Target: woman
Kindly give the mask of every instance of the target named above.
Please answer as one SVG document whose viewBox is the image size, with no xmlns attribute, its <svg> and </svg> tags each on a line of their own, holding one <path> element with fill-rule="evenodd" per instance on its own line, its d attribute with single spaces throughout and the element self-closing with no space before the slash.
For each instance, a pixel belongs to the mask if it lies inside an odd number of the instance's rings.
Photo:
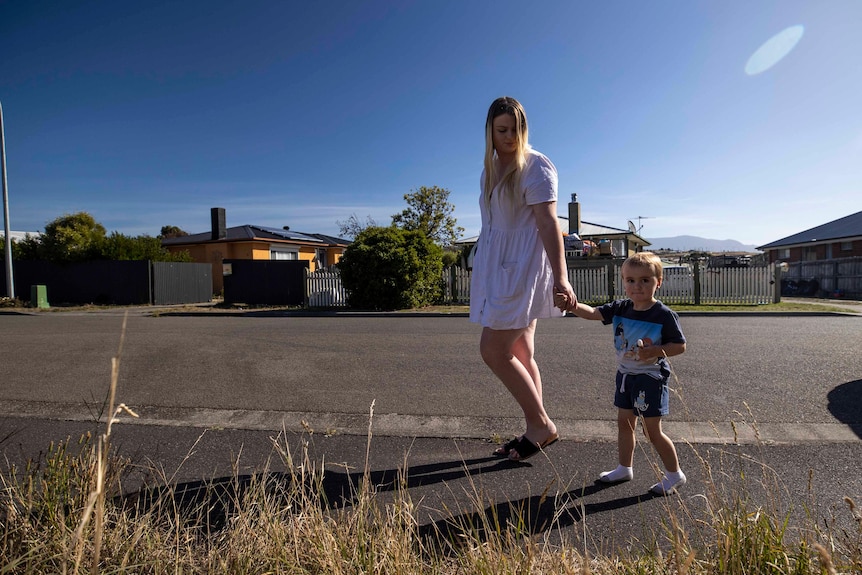
<svg viewBox="0 0 862 575">
<path fill-rule="evenodd" d="M 524 109 L 515 98 L 502 97 L 493 102 L 488 112 L 485 129 L 486 143 L 480 202 L 482 227 L 475 254 L 472 274 L 470 320 L 483 326 L 479 351 L 485 362 L 513 396 L 523 411 L 526 422 L 525 433 L 494 452 L 515 461 L 523 461 L 559 439 L 557 429 L 543 407 L 541 375 L 534 358 L 534 338 L 538 318 L 562 317 L 565 304 L 560 309 L 554 308 L 554 294 L 559 293 L 569 303 L 578 301 L 567 278 L 562 237 L 556 214 L 557 171 L 549 159 L 529 146 L 527 121 Z"/>
</svg>

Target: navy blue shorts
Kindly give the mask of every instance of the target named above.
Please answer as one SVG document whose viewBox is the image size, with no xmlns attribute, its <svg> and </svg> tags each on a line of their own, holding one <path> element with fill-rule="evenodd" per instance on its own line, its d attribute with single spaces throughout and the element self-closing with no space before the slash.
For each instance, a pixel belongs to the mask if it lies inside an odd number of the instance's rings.
<svg viewBox="0 0 862 575">
<path fill-rule="evenodd" d="M 631 409 L 635 415 L 641 415 L 645 417 L 665 416 L 669 414 L 669 394 L 667 378 L 657 379 L 645 374 L 632 374 L 626 375 L 617 371 L 614 405 L 621 409 Z"/>
</svg>

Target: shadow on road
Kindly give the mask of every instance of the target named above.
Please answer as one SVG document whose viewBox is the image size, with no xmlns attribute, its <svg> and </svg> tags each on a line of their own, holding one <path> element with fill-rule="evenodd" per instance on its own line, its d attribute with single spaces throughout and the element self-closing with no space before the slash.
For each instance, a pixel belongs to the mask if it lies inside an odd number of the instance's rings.
<svg viewBox="0 0 862 575">
<path fill-rule="evenodd" d="M 311 502 L 330 509 L 352 506 L 361 498 L 363 481 L 369 481 L 371 493 L 382 493 L 425 486 L 513 468 L 523 464 L 516 463 L 494 457 L 472 458 L 409 467 L 406 474 L 400 469 L 363 472 L 341 472 L 329 469 L 324 471 L 323 477 L 305 477 L 298 473 L 275 472 L 241 475 L 152 487 L 120 497 L 118 501 L 128 510 L 138 514 L 164 511 L 190 522 L 206 525 L 214 532 L 223 529 L 244 503 L 247 495 L 261 489 L 271 496 L 289 503 L 289 499 L 297 494 L 295 482 L 304 481 L 306 485 L 303 496 L 316 498 Z M 492 462 L 492 465 L 470 469 L 471 466 Z"/>
<path fill-rule="evenodd" d="M 636 505 L 657 497 L 649 493 L 612 499 L 602 502 L 583 504 L 581 499 L 614 486 L 597 482 L 583 488 L 553 495 L 545 494 L 494 504 L 480 511 L 466 513 L 420 526 L 419 532 L 427 541 L 448 542 L 449 549 L 455 549 L 460 542 L 484 541 L 514 527 L 518 529 L 517 536 L 532 536 L 551 530 L 573 526 L 592 514 Z"/>
<path fill-rule="evenodd" d="M 829 411 L 836 419 L 850 427 L 856 435 L 862 438 L 862 379 L 842 384 L 831 390 L 827 395 Z"/>
</svg>

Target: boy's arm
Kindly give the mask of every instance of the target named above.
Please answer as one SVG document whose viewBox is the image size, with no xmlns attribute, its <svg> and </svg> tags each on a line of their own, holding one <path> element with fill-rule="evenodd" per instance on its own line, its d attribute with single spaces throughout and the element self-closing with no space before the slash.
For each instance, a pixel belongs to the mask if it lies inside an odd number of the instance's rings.
<svg viewBox="0 0 862 575">
<path fill-rule="evenodd" d="M 599 311 L 595 308 L 584 303 L 579 302 L 573 307 L 566 304 L 566 311 L 570 311 L 577 316 L 584 319 L 604 319 Z M 558 307 L 566 303 L 565 296 L 562 294 L 558 293 L 554 295 L 554 305 Z"/>
<path fill-rule="evenodd" d="M 638 356 L 640 360 L 648 360 L 663 357 L 670 357 L 679 355 L 685 352 L 686 347 L 686 343 L 663 343 L 665 344 L 641 347 L 638 352 Z"/>
</svg>

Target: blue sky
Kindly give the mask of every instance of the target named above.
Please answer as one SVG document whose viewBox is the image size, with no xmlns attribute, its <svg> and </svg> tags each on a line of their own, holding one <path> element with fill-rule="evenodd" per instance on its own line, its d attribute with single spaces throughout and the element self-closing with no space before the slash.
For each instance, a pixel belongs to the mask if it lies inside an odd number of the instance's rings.
<svg viewBox="0 0 862 575">
<path fill-rule="evenodd" d="M 862 3 L 857 0 L 805 1 L 545 1 L 534 4 L 510 1 L 257 1 L 0 1 L 0 99 L 4 115 L 11 230 L 37 231 L 62 214 L 87 210 L 111 232 L 157 235 L 163 225 L 176 225 L 192 233 L 209 230 L 210 207 L 226 207 L 228 226 L 252 224 L 331 234 L 352 215 L 385 225 L 406 206 L 403 195 L 424 185 L 446 187 L 466 236 L 479 233 L 478 184 L 484 146 L 484 120 L 489 103 L 501 94 L 517 97 L 527 109 L 532 145 L 549 156 L 559 170 L 561 216 L 572 193 L 578 194 L 584 221 L 622 228 L 640 216 L 644 238 L 689 235 L 760 245 L 862 210 Z"/>
</svg>

